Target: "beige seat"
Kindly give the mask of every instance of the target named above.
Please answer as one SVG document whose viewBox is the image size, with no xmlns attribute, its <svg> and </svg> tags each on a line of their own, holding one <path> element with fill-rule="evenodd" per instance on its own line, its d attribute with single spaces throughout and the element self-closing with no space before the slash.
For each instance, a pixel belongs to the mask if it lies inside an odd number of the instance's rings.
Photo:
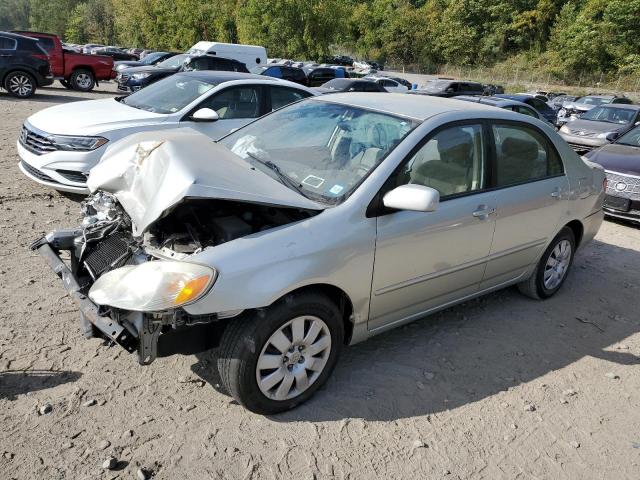
<svg viewBox="0 0 640 480">
<path fill-rule="evenodd" d="M 416 155 L 423 157 L 416 158 L 411 173 L 410 183 L 418 184 L 431 187 L 439 191 L 441 196 L 446 196 L 471 190 L 473 173 L 473 157 L 474 147 L 473 138 L 471 134 L 461 129 L 453 129 L 442 132 L 434 138 L 437 142 L 437 149 L 440 160 L 423 158 L 428 154 L 424 148 Z"/>
<path fill-rule="evenodd" d="M 539 170 L 544 169 L 544 164 L 538 162 L 539 151 L 537 142 L 514 137 L 507 137 L 502 142 L 497 163 L 497 181 L 498 185 L 507 185 L 519 183 L 544 176 L 545 172 Z"/>
</svg>

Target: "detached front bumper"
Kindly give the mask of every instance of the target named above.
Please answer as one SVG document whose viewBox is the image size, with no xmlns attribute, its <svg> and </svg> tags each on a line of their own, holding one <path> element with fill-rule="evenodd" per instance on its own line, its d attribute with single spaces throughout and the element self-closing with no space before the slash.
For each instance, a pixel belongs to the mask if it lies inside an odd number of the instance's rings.
<svg viewBox="0 0 640 480">
<path fill-rule="evenodd" d="M 217 345 L 221 331 L 215 315 L 190 316 L 182 311 L 160 314 L 152 314 L 138 312 L 114 311 L 96 304 L 87 296 L 88 284 L 77 277 L 59 254 L 60 250 L 72 250 L 71 244 L 81 231 L 72 229 L 55 231 L 39 239 L 31 245 L 31 249 L 38 252 L 47 262 L 56 275 L 61 278 L 65 289 L 79 309 L 81 330 L 91 337 L 98 333 L 107 340 L 119 345 L 129 353 L 137 353 L 138 364 L 145 365 L 152 363 L 156 358 L 179 354 L 192 354 L 209 349 Z"/>
<path fill-rule="evenodd" d="M 139 349 L 139 341 L 132 335 L 121 325 L 109 316 L 101 313 L 99 306 L 94 303 L 85 295 L 81 291 L 81 286 L 69 268 L 51 246 L 45 236 L 31 247 L 46 259 L 49 265 L 56 275 L 62 279 L 64 288 L 78 307 L 82 317 L 96 328 L 107 338 L 116 343 L 129 352 L 132 353 Z"/>
</svg>

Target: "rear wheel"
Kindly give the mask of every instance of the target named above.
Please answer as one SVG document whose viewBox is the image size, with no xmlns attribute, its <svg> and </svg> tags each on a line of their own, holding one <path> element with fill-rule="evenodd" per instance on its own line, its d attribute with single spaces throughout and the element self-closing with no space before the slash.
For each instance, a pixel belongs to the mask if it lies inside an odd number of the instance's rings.
<svg viewBox="0 0 640 480">
<path fill-rule="evenodd" d="M 29 98 L 36 92 L 36 82 L 33 76 L 28 73 L 21 71 L 16 71 L 8 74 L 5 79 L 4 88 L 13 96 L 19 98 Z"/>
<path fill-rule="evenodd" d="M 93 74 L 88 70 L 79 69 L 73 72 L 70 78 L 70 83 L 73 89 L 80 91 L 86 92 L 90 91 L 94 88 L 95 84 L 95 80 Z"/>
<path fill-rule="evenodd" d="M 551 243 L 542 256 L 534 272 L 528 280 L 523 282 L 518 285 L 520 292 L 534 299 L 545 299 L 554 295 L 561 287 L 565 280 L 569 270 L 572 264 L 575 250 L 575 237 L 572 230 L 568 227 L 564 227 Z"/>
<path fill-rule="evenodd" d="M 343 326 L 340 311 L 332 301 L 320 293 L 304 293 L 290 296 L 263 311 L 253 312 L 242 318 L 232 319 L 222 337 L 218 367 L 220 377 L 225 388 L 237 401 L 251 411 L 261 414 L 273 414 L 290 409 L 310 398 L 325 382 L 336 364 L 343 341 Z"/>
</svg>

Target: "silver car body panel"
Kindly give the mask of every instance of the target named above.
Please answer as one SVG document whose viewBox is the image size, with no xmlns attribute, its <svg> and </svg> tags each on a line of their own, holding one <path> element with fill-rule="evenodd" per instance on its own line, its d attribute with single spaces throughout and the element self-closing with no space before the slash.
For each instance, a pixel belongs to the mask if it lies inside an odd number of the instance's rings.
<svg viewBox="0 0 640 480">
<path fill-rule="evenodd" d="M 542 253 L 562 226 L 576 220 L 582 224 L 584 232 L 581 246 L 593 238 L 602 222 L 603 168 L 580 158 L 547 123 L 513 112 L 457 100 L 383 93 L 347 93 L 315 98 L 307 101 L 339 102 L 424 120 L 388 156 L 344 202 L 305 220 L 264 231 L 211 247 L 189 257 L 187 261 L 210 265 L 219 273 L 215 284 L 205 296 L 184 308 L 192 315 L 266 307 L 296 289 L 314 285 L 328 285 L 339 288 L 348 296 L 353 306 L 351 343 L 459 302 L 514 283 L 528 277 Z M 401 211 L 378 217 L 367 217 L 367 208 L 390 175 L 426 135 L 444 124 L 472 119 L 514 121 L 541 129 L 556 147 L 564 163 L 565 175 L 442 201 L 436 211 L 426 213 Z M 167 208 L 190 194 L 310 208 L 320 207 L 261 174 L 252 181 L 248 166 L 207 139 L 200 141 L 194 133 L 173 131 L 172 135 L 147 133 L 133 138 L 107 156 L 102 164 L 91 172 L 90 187 L 112 190 L 138 219 L 136 227 L 139 233 Z M 144 176 L 131 158 L 140 142 L 164 137 L 164 143 L 146 158 L 162 166 L 156 170 L 149 166 Z M 485 221 L 472 215 L 481 204 L 496 209 Z"/>
</svg>

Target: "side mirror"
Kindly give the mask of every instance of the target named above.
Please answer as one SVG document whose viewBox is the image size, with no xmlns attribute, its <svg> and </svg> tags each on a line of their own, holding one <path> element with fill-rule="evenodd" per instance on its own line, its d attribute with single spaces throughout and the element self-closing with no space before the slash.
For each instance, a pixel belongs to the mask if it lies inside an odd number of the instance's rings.
<svg viewBox="0 0 640 480">
<path fill-rule="evenodd" d="M 202 108 L 194 112 L 190 117 L 192 121 L 199 122 L 214 122 L 219 120 L 219 116 L 215 110 L 208 108 Z"/>
<path fill-rule="evenodd" d="M 439 202 L 439 192 L 433 188 L 415 184 L 407 184 L 398 187 L 388 192 L 383 198 L 383 203 L 385 207 L 400 210 L 404 210 L 426 212 L 431 212 L 436 210 Z"/>
<path fill-rule="evenodd" d="M 445 92 L 446 93 L 453 93 L 454 91 L 452 87 L 450 87 L 446 89 Z"/>
<path fill-rule="evenodd" d="M 606 136 L 606 140 L 610 142 L 611 142 L 617 139 L 619 135 L 617 132 L 611 132 Z"/>
</svg>

